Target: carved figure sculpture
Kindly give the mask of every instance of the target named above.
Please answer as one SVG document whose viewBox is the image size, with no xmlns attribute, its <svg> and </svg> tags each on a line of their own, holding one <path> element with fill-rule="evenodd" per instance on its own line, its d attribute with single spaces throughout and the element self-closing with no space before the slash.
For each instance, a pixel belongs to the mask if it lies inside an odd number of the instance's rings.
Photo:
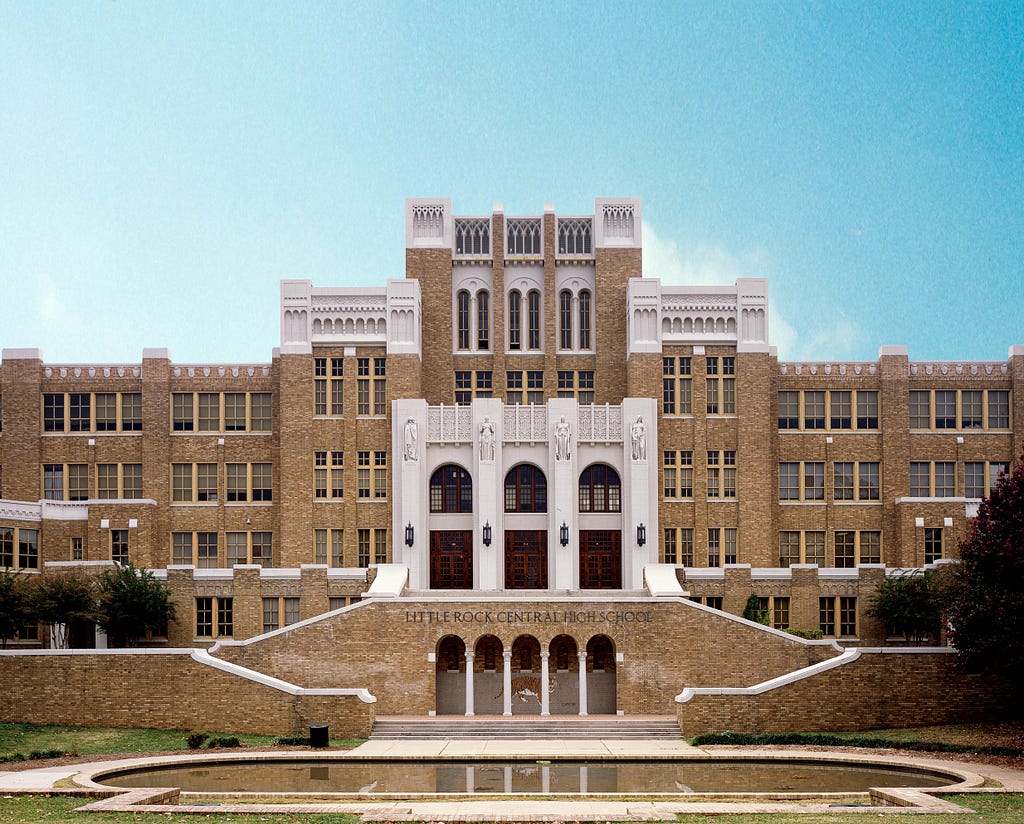
<svg viewBox="0 0 1024 824">
<path fill-rule="evenodd" d="M 418 460 L 417 453 L 417 440 L 418 436 L 417 425 L 413 417 L 409 417 L 404 427 L 404 459 L 408 461 L 414 461 Z"/>
<path fill-rule="evenodd" d="M 555 436 L 556 460 L 568 460 L 570 457 L 570 444 L 571 432 L 570 425 L 562 415 L 555 426 Z"/>
<path fill-rule="evenodd" d="M 485 415 L 480 427 L 480 460 L 485 461 L 494 461 L 494 446 L 495 430 L 493 422 Z"/>
<path fill-rule="evenodd" d="M 647 440 L 646 435 L 646 426 L 642 416 L 638 415 L 631 427 L 632 457 L 633 461 L 646 461 Z"/>
</svg>

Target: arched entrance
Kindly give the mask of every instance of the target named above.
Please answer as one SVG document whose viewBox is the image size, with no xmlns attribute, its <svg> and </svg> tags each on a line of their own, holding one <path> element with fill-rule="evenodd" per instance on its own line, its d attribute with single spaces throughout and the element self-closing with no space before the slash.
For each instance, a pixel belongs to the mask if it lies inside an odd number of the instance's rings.
<svg viewBox="0 0 1024 824">
<path fill-rule="evenodd" d="M 435 706 L 437 715 L 465 714 L 465 675 L 466 671 L 465 644 L 461 638 L 451 635 L 441 638 L 436 647 L 435 680 Z"/>
<path fill-rule="evenodd" d="M 481 637 L 476 643 L 474 649 L 474 713 L 479 714 L 502 714 L 502 689 L 505 666 L 503 644 L 498 637 L 489 634 Z"/>
<path fill-rule="evenodd" d="M 617 714 L 616 680 L 616 659 L 613 641 L 607 635 L 595 635 L 588 641 L 586 650 L 587 686 L 587 705 L 589 714 Z"/>
<path fill-rule="evenodd" d="M 549 680 L 552 685 L 549 699 L 551 715 L 575 715 L 579 713 L 579 669 L 578 646 L 576 640 L 568 635 L 558 635 L 549 642 Z"/>
<path fill-rule="evenodd" d="M 522 635 L 514 640 L 511 650 L 509 671 L 503 679 L 501 693 L 503 714 L 522 715 L 540 715 L 545 696 L 542 691 L 542 670 L 541 647 L 539 641 L 531 635 Z"/>
</svg>

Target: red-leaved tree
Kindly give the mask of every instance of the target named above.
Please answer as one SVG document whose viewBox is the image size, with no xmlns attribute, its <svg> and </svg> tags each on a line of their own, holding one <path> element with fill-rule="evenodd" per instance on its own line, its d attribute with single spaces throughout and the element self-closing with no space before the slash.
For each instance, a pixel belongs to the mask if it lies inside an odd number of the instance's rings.
<svg viewBox="0 0 1024 824">
<path fill-rule="evenodd" d="M 965 669 L 1003 675 L 1023 693 L 1024 663 L 1024 453 L 1008 475 L 1003 475 L 988 497 L 982 501 L 967 538 L 960 544 L 961 561 L 956 570 L 947 605 L 946 616 L 950 626 L 950 636 Z"/>
</svg>

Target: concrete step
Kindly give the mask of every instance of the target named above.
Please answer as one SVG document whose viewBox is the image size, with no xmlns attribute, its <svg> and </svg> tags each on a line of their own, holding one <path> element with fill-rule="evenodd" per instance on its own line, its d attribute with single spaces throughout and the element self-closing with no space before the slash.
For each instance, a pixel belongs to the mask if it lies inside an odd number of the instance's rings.
<svg viewBox="0 0 1024 824">
<path fill-rule="evenodd" d="M 600 716 L 582 717 L 576 716 L 528 717 L 477 716 L 468 718 L 464 716 L 439 716 L 435 717 L 380 717 L 375 721 L 369 738 L 379 740 L 418 739 L 618 739 L 649 740 L 654 739 L 677 740 L 681 737 L 678 723 L 670 716 Z"/>
</svg>

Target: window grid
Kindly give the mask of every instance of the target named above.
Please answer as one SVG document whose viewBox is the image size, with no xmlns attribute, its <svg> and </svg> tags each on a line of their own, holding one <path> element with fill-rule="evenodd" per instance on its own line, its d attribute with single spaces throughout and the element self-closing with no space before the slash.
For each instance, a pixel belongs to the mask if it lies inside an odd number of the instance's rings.
<svg viewBox="0 0 1024 824">
<path fill-rule="evenodd" d="M 662 407 L 664 415 L 692 415 L 692 360 L 690 356 L 663 357 L 663 390 Z"/>
<path fill-rule="evenodd" d="M 912 430 L 1001 430 L 1009 428 L 1009 390 L 983 389 L 946 390 L 937 389 L 933 390 L 909 390 L 909 425 Z"/>
</svg>

